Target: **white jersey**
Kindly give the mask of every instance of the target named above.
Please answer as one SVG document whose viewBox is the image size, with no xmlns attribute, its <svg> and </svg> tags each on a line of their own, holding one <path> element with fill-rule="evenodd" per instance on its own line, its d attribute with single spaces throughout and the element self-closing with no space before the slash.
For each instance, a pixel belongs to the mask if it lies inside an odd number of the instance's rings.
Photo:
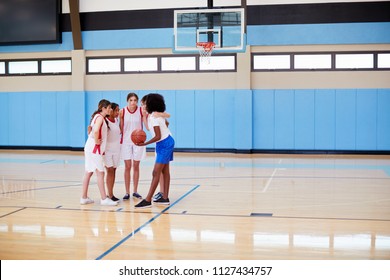
<svg viewBox="0 0 390 280">
<path fill-rule="evenodd" d="M 131 160 L 140 161 L 146 157 L 146 146 L 137 146 L 132 142 L 131 137 L 131 133 L 136 129 L 142 129 L 142 113 L 141 108 L 137 106 L 137 108 L 132 112 L 126 107 L 122 109 L 122 116 L 123 126 L 121 154 L 123 160 Z"/>
<path fill-rule="evenodd" d="M 141 129 L 143 128 L 142 121 L 142 112 L 141 107 L 137 106 L 136 110 L 134 112 L 130 112 L 129 108 L 127 107 L 126 107 L 122 109 L 123 124 L 123 136 L 122 143 L 127 144 L 134 144 L 131 139 L 131 133 L 136 129 Z"/>
<path fill-rule="evenodd" d="M 95 126 L 97 118 L 104 118 L 101 114 L 96 114 L 92 120 L 90 125 L 92 129 L 89 135 L 84 148 L 85 158 L 85 170 L 88 172 L 94 172 L 95 170 L 104 171 L 103 156 L 105 152 L 107 141 L 107 125 L 104 119 L 103 120 L 102 125 L 99 129 Z M 94 132 L 99 131 L 99 137 L 102 141 L 100 145 L 96 145 L 94 137 Z"/>
<path fill-rule="evenodd" d="M 116 117 L 113 122 L 108 118 L 107 117 L 108 125 L 108 129 L 107 140 L 106 151 L 109 152 L 117 152 L 119 153 L 121 145 L 120 142 L 121 138 L 121 134 L 119 125 L 119 121 Z"/>
<path fill-rule="evenodd" d="M 148 116 L 148 126 L 153 138 L 155 136 L 154 127 L 159 125 L 161 133 L 161 138 L 156 142 L 159 142 L 167 138 L 171 133 L 166 124 L 165 118 L 159 117 L 158 118 L 154 117 L 154 113 L 153 113 Z"/>
<path fill-rule="evenodd" d="M 108 131 L 107 125 L 104 118 L 103 121 L 102 125 L 100 128 L 95 127 L 95 125 L 97 118 L 102 118 L 104 117 L 100 114 L 96 114 L 92 120 L 90 125 L 92 129 L 88 137 L 87 141 L 85 145 L 85 150 L 89 152 L 91 152 L 95 154 L 100 154 L 100 155 L 104 154 L 106 148 L 107 140 L 107 129 Z M 94 133 L 98 128 L 99 129 L 99 133 L 99 137 L 102 141 L 100 145 L 99 149 L 95 149 L 95 142 Z"/>
</svg>

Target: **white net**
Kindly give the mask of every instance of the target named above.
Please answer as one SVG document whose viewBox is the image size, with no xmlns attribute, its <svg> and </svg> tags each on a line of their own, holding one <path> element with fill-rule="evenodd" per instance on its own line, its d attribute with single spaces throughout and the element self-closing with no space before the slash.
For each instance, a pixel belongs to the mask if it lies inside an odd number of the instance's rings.
<svg viewBox="0 0 390 280">
<path fill-rule="evenodd" d="M 199 53 L 201 60 L 209 64 L 211 55 L 215 46 L 215 43 L 213 42 L 198 42 L 197 45 L 198 50 L 199 48 Z"/>
</svg>

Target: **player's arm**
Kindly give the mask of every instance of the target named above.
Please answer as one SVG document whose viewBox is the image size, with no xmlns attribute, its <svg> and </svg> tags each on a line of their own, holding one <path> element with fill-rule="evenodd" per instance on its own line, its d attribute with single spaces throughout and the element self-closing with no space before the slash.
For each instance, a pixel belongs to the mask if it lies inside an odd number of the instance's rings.
<svg viewBox="0 0 390 280">
<path fill-rule="evenodd" d="M 161 132 L 160 125 L 159 127 L 158 125 L 153 127 L 155 134 L 155 136 L 148 141 L 143 143 L 135 143 L 135 145 L 140 146 L 145 146 L 150 144 L 156 142 L 161 139 Z"/>
<path fill-rule="evenodd" d="M 165 119 L 165 123 L 168 128 L 169 125 L 169 121 L 166 119 L 170 118 L 171 115 L 169 113 L 165 112 L 154 112 L 154 116 L 157 117 L 161 117 Z"/>
<path fill-rule="evenodd" d="M 121 134 L 123 134 L 124 122 L 123 110 L 120 110 L 119 113 L 119 125 Z"/>
<path fill-rule="evenodd" d="M 100 139 L 100 129 L 103 124 L 103 117 L 99 117 L 98 119 L 97 117 L 94 127 L 93 132 L 95 143 L 96 145 L 100 145 L 102 141 L 102 139 Z"/>
<path fill-rule="evenodd" d="M 169 113 L 165 112 L 154 112 L 154 116 L 157 118 L 159 117 L 166 118 L 164 119 L 170 118 L 171 115 Z"/>
<path fill-rule="evenodd" d="M 149 130 L 148 120 L 148 116 L 149 116 L 144 107 L 144 106 L 141 107 L 142 113 L 142 122 L 143 122 L 146 129 Z"/>
</svg>

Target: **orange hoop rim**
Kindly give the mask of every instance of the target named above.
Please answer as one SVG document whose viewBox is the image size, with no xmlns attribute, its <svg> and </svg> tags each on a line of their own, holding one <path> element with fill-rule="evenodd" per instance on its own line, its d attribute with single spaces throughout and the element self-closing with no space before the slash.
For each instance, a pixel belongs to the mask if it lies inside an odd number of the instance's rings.
<svg viewBox="0 0 390 280">
<path fill-rule="evenodd" d="M 216 44 L 213 42 L 198 42 L 196 43 L 197 47 L 201 47 L 205 50 L 203 51 L 209 52 L 213 50 Z"/>
</svg>

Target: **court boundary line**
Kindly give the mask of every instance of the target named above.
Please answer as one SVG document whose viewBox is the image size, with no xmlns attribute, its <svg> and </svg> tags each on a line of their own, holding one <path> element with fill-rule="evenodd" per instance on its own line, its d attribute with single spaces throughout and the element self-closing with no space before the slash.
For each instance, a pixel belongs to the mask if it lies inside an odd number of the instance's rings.
<svg viewBox="0 0 390 280">
<path fill-rule="evenodd" d="M 346 220 L 361 221 L 384 222 L 390 222 L 390 219 L 375 219 L 363 218 L 331 217 L 327 217 L 293 216 L 279 216 L 275 215 L 269 216 L 261 216 L 251 215 L 252 213 L 247 214 L 249 215 L 229 214 L 217 214 L 188 213 L 188 211 L 184 211 L 179 213 L 169 213 L 168 215 L 182 215 L 193 216 L 216 217 L 221 217 L 244 218 L 261 218 L 272 219 L 276 218 L 281 219 L 296 219 L 319 220 Z M 115 210 L 89 209 L 67 208 L 58 206 L 53 208 L 49 207 L 33 207 L 29 206 L 25 207 L 17 206 L 0 206 L 0 208 L 18 208 L 18 210 L 13 211 L 2 216 L 0 218 L 25 210 L 31 209 L 42 210 L 80 211 L 93 212 L 107 212 L 130 213 L 134 213 L 141 214 L 145 212 L 141 211 L 124 210 L 120 208 Z M 157 212 L 147 212 L 158 215 L 167 215 L 165 212 L 171 207 L 166 207 L 163 211 Z"/>
<path fill-rule="evenodd" d="M 24 210 L 28 208 L 26 207 L 19 207 L 19 209 L 12 211 L 1 216 L 0 217 L 1 220 L 3 218 L 9 216 Z"/>
<path fill-rule="evenodd" d="M 100 260 L 102 259 L 113 251 L 126 241 L 132 237 L 137 233 L 147 226 L 149 225 L 163 214 L 174 206 L 194 191 L 200 187 L 200 185 L 197 185 L 187 192 L 172 204 L 162 210 L 162 211 L 158 213 L 153 217 L 129 234 L 123 238 L 102 254 L 95 259 L 96 260 Z"/>
<path fill-rule="evenodd" d="M 252 213 L 247 215 L 229 214 L 210 214 L 192 213 L 188 213 L 188 211 L 184 211 L 180 213 L 169 213 L 168 215 L 175 215 L 180 216 L 184 215 L 191 216 L 217 217 L 245 218 L 250 218 L 263 219 L 261 218 L 270 219 L 295 219 L 318 220 L 323 220 L 356 221 L 383 222 L 390 222 L 390 219 L 373 219 L 365 218 L 329 217 L 292 216 L 279 216 L 275 215 L 269 216 L 261 216 L 251 215 Z M 78 211 L 101 212 L 117 212 L 126 214 L 127 213 L 136 213 L 141 214 L 146 212 L 128 210 L 123 211 L 113 210 L 87 209 L 83 209 L 56 207 L 52 208 L 48 207 L 35 207 L 5 206 L 0 206 L 0 208 L 19 208 L 16 210 L 0 216 L 0 219 L 13 214 L 17 213 L 21 211 L 30 209 L 47 210 Z M 167 215 L 166 211 L 169 209 L 165 208 L 163 211 L 157 212 L 147 212 L 158 215 Z"/>
<path fill-rule="evenodd" d="M 28 189 L 15 190 L 11 191 L 5 192 L 0 193 L 0 195 L 4 195 L 16 193 L 26 192 L 37 191 L 48 190 L 62 188 L 73 187 L 77 186 L 81 186 L 83 184 L 81 183 L 76 183 L 78 184 L 74 184 L 55 186 L 43 187 Z"/>
<path fill-rule="evenodd" d="M 296 219 L 317 220 L 342 220 L 349 221 L 347 220 L 357 221 L 361 221 L 382 222 L 390 222 L 390 218 L 389 220 L 383 219 L 379 219 L 357 218 L 347 218 L 339 217 L 341 218 L 333 217 L 312 217 L 306 216 L 308 217 L 300 216 L 282 216 L 272 215 L 274 214 L 270 215 L 272 213 L 264 213 L 269 215 L 251 215 L 254 213 L 251 213 L 247 215 L 242 215 L 234 214 L 230 215 L 226 214 L 207 214 L 195 213 L 191 213 L 185 212 L 187 213 L 171 213 L 168 215 L 182 215 L 195 216 L 216 217 L 221 217 L 242 218 L 256 218 L 275 219 L 273 218 L 282 219 Z"/>
<path fill-rule="evenodd" d="M 266 175 L 262 176 L 227 176 L 205 177 L 191 177 L 175 178 L 171 178 L 172 181 L 185 180 L 197 180 L 220 179 L 246 179 L 250 178 L 255 179 L 268 179 L 267 183 L 275 179 L 283 180 L 294 179 L 322 179 L 324 180 L 329 179 L 352 180 L 390 180 L 390 177 L 343 177 L 321 176 L 317 177 L 309 176 L 275 176 L 275 173 L 270 176 Z M 48 180 L 41 180 L 39 179 L 34 182 L 70 182 L 68 183 L 74 182 L 73 184 L 61 185 L 44 187 L 40 187 L 31 189 L 24 189 L 8 191 L 0 192 L 0 195 L 5 195 L 17 193 L 36 191 L 41 191 L 53 189 L 73 187 L 81 186 L 82 183 L 74 181 Z M 32 181 L 27 179 L 7 179 L 7 181 Z M 268 190 L 268 186 L 265 186 L 261 192 L 263 193 Z M 120 181 L 115 184 L 123 184 L 125 181 Z M 173 185 L 182 185 L 182 183 L 174 183 Z M 94 180 L 91 184 L 97 184 Z M 281 168 L 276 168 L 274 171 L 276 174 L 276 170 Z M 147 180 L 139 180 L 142 182 Z"/>
</svg>

